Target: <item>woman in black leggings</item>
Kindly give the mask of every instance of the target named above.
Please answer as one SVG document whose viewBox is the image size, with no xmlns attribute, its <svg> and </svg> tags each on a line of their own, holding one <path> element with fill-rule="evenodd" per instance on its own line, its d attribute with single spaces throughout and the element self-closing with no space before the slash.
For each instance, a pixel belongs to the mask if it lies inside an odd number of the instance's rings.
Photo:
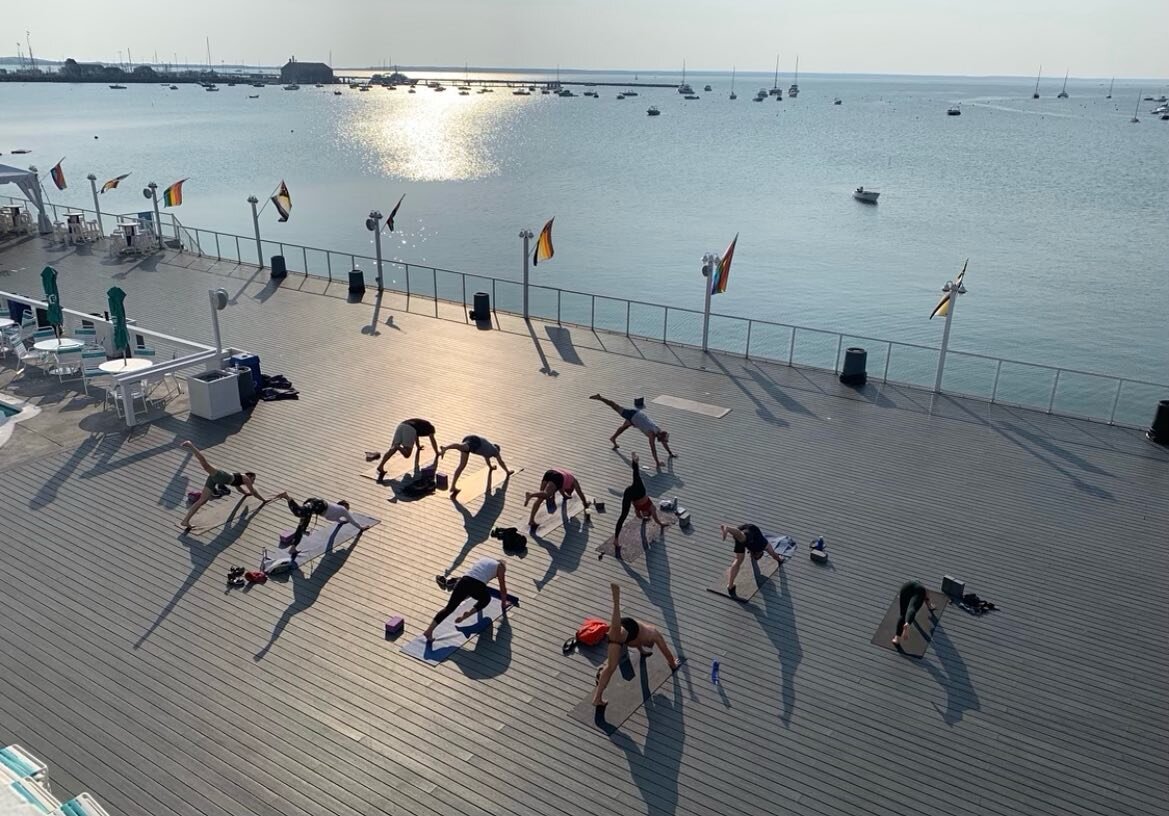
<svg viewBox="0 0 1169 816">
<path fill-rule="evenodd" d="M 641 477 L 638 454 L 634 453 L 631 458 L 633 481 L 623 492 L 622 509 L 616 524 L 616 529 L 614 537 L 614 546 L 616 558 L 621 559 L 620 535 L 623 525 L 632 506 L 636 518 L 645 520 L 651 518 L 664 530 L 669 525 L 661 521 L 652 500 L 648 497 L 647 492 Z"/>
<path fill-rule="evenodd" d="M 476 602 L 475 606 L 460 615 L 455 621 L 459 623 L 474 615 L 482 612 L 491 601 L 491 594 L 487 584 L 492 580 L 498 580 L 502 608 L 505 612 L 509 604 L 505 576 L 506 564 L 495 559 L 485 557 L 475 562 L 467 572 L 454 583 L 451 596 L 446 606 L 438 612 L 423 634 L 429 644 L 433 639 L 433 634 L 436 627 L 468 599 L 473 598 Z"/>
<path fill-rule="evenodd" d="M 917 613 L 924 602 L 931 613 L 936 610 L 929 598 L 928 593 L 924 586 L 916 581 L 911 581 L 904 584 L 899 591 L 899 617 L 895 629 L 895 635 L 892 639 L 893 645 L 898 645 L 908 632 L 909 625 L 913 623 Z"/>
</svg>

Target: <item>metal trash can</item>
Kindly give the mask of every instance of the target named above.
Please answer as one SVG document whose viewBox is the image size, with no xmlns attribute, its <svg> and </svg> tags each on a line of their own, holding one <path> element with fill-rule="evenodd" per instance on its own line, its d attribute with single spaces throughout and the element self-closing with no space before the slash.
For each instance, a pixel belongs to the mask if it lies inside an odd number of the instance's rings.
<svg viewBox="0 0 1169 816">
<path fill-rule="evenodd" d="M 355 268 L 349 272 L 349 283 L 348 290 L 350 295 L 359 296 L 364 295 L 366 287 L 365 288 L 364 273 L 360 268 Z"/>
<path fill-rule="evenodd" d="M 236 371 L 211 370 L 195 375 L 188 378 L 188 392 L 191 415 L 211 420 L 222 418 L 241 411 L 240 394 Z"/>
<path fill-rule="evenodd" d="M 490 323 L 491 317 L 490 297 L 489 293 L 483 292 L 476 292 L 473 297 L 473 308 L 469 316 L 478 323 Z"/>
<path fill-rule="evenodd" d="M 239 367 L 246 369 L 253 382 L 253 387 L 256 391 L 261 387 L 262 381 L 262 374 L 260 364 L 260 360 L 257 355 L 246 353 L 239 353 L 228 358 L 228 368 Z"/>
<path fill-rule="evenodd" d="M 1149 440 L 1162 445 L 1169 445 L 1169 400 L 1161 400 L 1158 404 L 1153 422 L 1146 435 Z"/>
<path fill-rule="evenodd" d="M 273 255 L 270 260 L 270 279 L 283 279 L 287 277 L 287 270 L 284 255 Z"/>
<path fill-rule="evenodd" d="M 258 401 L 257 392 L 257 387 L 253 379 L 253 373 L 252 369 L 246 366 L 238 365 L 240 366 L 231 366 L 229 370 L 235 372 L 237 382 L 240 402 L 242 407 L 246 407 L 254 405 Z"/>
<path fill-rule="evenodd" d="M 867 380 L 866 366 L 867 362 L 867 353 L 865 349 L 857 347 L 849 347 L 846 351 L 839 379 L 841 383 L 852 386 L 860 386 L 865 384 Z"/>
</svg>

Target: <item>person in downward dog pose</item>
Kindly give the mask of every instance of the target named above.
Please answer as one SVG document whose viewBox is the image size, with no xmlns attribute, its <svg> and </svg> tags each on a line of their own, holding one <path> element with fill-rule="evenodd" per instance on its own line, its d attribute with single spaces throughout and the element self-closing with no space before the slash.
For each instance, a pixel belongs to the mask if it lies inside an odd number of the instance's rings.
<svg viewBox="0 0 1169 816">
<path fill-rule="evenodd" d="M 418 470 L 421 448 L 420 437 L 428 437 L 436 456 L 440 455 L 435 435 L 436 431 L 434 425 L 426 419 L 412 418 L 399 423 L 395 431 L 390 447 L 382 457 L 377 467 L 377 473 L 379 482 L 385 478 L 385 468 L 388 461 L 393 455 L 400 453 L 405 459 L 414 453 L 414 470 Z"/>
<path fill-rule="evenodd" d="M 899 592 L 899 616 L 895 628 L 895 634 L 891 641 L 895 646 L 900 644 L 901 640 L 908 634 L 909 626 L 914 622 L 916 615 L 924 602 L 931 613 L 936 609 L 929 599 L 927 589 L 917 581 L 909 581 L 902 586 Z"/>
<path fill-rule="evenodd" d="M 750 552 L 753 561 L 758 561 L 765 553 L 775 559 L 778 564 L 782 566 L 784 560 L 755 524 L 747 524 L 736 526 L 721 524 L 720 528 L 723 541 L 730 536 L 735 541 L 733 562 L 727 573 L 727 592 L 733 599 L 738 597 L 735 588 L 736 578 L 745 559 L 745 553 Z"/>
<path fill-rule="evenodd" d="M 458 450 L 460 454 L 460 462 L 451 478 L 450 487 L 450 498 L 455 498 L 458 493 L 457 483 L 459 478 L 466 466 L 470 454 L 475 454 L 484 458 L 489 469 L 493 471 L 495 467 L 490 460 L 495 459 L 509 476 L 513 473 L 502 460 L 500 447 L 488 441 L 485 437 L 474 435 L 468 435 L 459 443 L 453 443 L 442 447 L 439 452 L 440 459 L 449 450 Z"/>
<path fill-rule="evenodd" d="M 536 500 L 532 505 L 529 521 L 530 531 L 534 532 L 537 527 L 535 519 L 540 504 L 546 502 L 554 502 L 554 498 L 557 492 L 561 493 L 565 500 L 569 499 L 574 492 L 579 496 L 587 511 L 589 503 L 579 482 L 571 471 L 564 469 L 550 469 L 543 475 L 540 491 L 527 493 L 525 499 L 525 506 L 534 499 Z"/>
<path fill-rule="evenodd" d="M 676 454 L 669 447 L 669 433 L 661 429 L 649 416 L 644 410 L 633 408 L 625 408 L 597 393 L 588 398 L 603 402 L 622 417 L 624 423 L 610 438 L 614 450 L 618 449 L 617 437 L 630 427 L 635 427 L 646 435 L 649 441 L 650 447 L 655 463 L 658 468 L 664 467 L 657 454 L 656 442 L 660 441 L 667 452 L 670 458 L 676 458 Z"/>
<path fill-rule="evenodd" d="M 192 518 L 199 509 L 216 495 L 226 490 L 225 496 L 232 486 L 242 494 L 254 496 L 264 503 L 268 502 L 254 487 L 256 476 L 254 472 L 234 473 L 212 467 L 202 453 L 190 440 L 181 443 L 181 447 L 190 450 L 203 469 L 208 475 L 198 499 L 192 504 L 180 525 L 186 530 L 190 531 Z"/>
<path fill-rule="evenodd" d="M 423 634 L 428 643 L 433 641 L 434 629 L 469 598 L 475 598 L 476 605 L 456 618 L 456 622 L 461 622 L 486 608 L 491 601 L 491 594 L 487 585 L 492 580 L 498 580 L 501 605 L 505 614 L 510 603 L 507 596 L 506 573 L 506 564 L 500 560 L 484 557 L 475 562 L 465 574 L 456 580 L 437 576 L 441 586 L 451 590 L 451 596 L 444 608 L 437 613 Z"/>
<path fill-rule="evenodd" d="M 622 617 L 620 607 L 620 586 L 616 583 L 611 583 L 612 607 L 608 635 L 607 657 L 596 673 L 596 687 L 592 701 L 593 705 L 602 709 L 607 703 L 604 698 L 604 692 L 621 660 L 623 648 L 636 647 L 642 656 L 651 655 L 655 646 L 660 650 L 672 671 L 678 670 L 678 662 L 660 631 L 651 624 L 639 622 L 629 617 Z"/>
</svg>

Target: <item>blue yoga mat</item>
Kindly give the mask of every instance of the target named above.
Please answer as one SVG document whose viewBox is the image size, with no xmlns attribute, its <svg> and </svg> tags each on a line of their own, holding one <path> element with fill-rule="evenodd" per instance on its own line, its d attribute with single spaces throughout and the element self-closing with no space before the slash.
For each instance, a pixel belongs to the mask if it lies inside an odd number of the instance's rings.
<svg viewBox="0 0 1169 816">
<path fill-rule="evenodd" d="M 503 614 L 498 589 L 490 589 L 492 599 L 485 609 L 459 624 L 454 623 L 457 617 L 475 605 L 474 599 L 468 599 L 436 628 L 432 642 L 429 645 L 421 634 L 400 647 L 403 653 L 432 665 L 436 665 L 444 661 L 457 651 L 469 640 L 489 626 Z M 519 599 L 514 596 L 508 595 L 513 610 L 519 607 Z"/>
</svg>

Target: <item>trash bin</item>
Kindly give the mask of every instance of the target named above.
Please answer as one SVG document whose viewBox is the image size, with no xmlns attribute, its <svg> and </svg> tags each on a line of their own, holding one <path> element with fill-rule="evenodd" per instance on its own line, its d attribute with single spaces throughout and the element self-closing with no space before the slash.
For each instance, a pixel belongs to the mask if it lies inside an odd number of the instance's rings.
<svg viewBox="0 0 1169 816">
<path fill-rule="evenodd" d="M 1163 445 L 1169 445 L 1169 400 L 1161 400 L 1158 404 L 1154 419 L 1152 425 L 1147 432 L 1147 438 L 1155 443 Z"/>
<path fill-rule="evenodd" d="M 355 268 L 349 272 L 349 283 L 348 290 L 350 295 L 359 296 L 364 295 L 365 291 L 364 273 L 361 269 Z"/>
<path fill-rule="evenodd" d="M 287 270 L 284 255 L 273 255 L 270 260 L 270 279 L 283 279 L 287 277 Z"/>
<path fill-rule="evenodd" d="M 864 385 L 867 379 L 866 369 L 867 353 L 865 349 L 856 347 L 851 347 L 846 350 L 843 366 L 838 380 L 846 385 L 857 386 Z"/>
<path fill-rule="evenodd" d="M 473 297 L 473 308 L 469 316 L 478 323 L 490 323 L 491 319 L 490 296 L 487 292 L 476 292 Z"/>
<path fill-rule="evenodd" d="M 253 405 L 258 401 L 257 392 L 257 387 L 253 379 L 253 372 L 251 368 L 244 366 L 231 366 L 229 370 L 235 372 L 238 388 L 240 402 L 242 407 L 249 407 Z"/>
<path fill-rule="evenodd" d="M 237 373 L 234 371 L 212 370 L 188 377 L 188 394 L 191 415 L 211 420 L 222 418 L 242 411 Z"/>
</svg>

